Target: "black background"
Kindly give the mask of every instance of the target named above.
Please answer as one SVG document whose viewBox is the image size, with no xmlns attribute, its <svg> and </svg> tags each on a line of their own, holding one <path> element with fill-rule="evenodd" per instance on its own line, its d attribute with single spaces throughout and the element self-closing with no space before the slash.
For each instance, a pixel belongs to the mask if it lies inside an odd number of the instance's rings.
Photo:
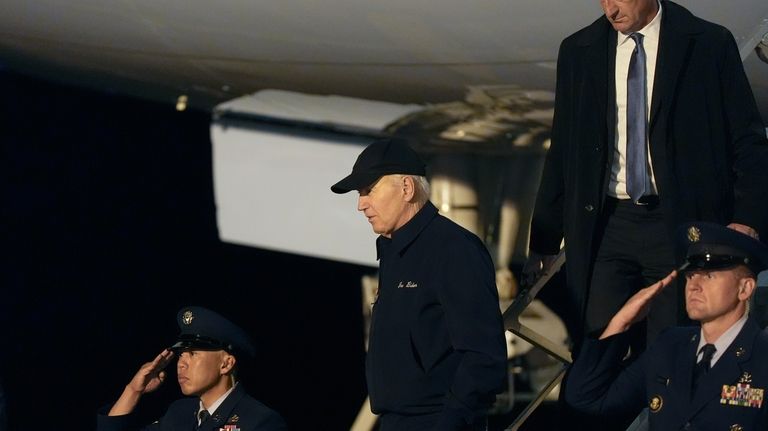
<svg viewBox="0 0 768 431">
<path fill-rule="evenodd" d="M 371 268 L 221 243 L 218 238 L 213 191 L 209 112 L 175 111 L 175 101 L 160 103 L 51 83 L 0 69 L 0 170 L 1 174 L 0 265 L 0 376 L 6 394 L 11 430 L 51 429 L 93 430 L 97 411 L 115 401 L 136 370 L 170 344 L 178 332 L 175 313 L 185 305 L 203 305 L 228 316 L 251 334 L 259 348 L 259 357 L 242 372 L 246 391 L 282 414 L 291 429 L 348 430 L 365 398 L 363 321 L 361 311 L 360 276 L 375 273 Z M 180 392 L 171 366 L 168 381 L 156 392 L 145 397 L 137 413 L 142 424 L 154 421 Z M 558 417 L 555 405 L 545 404 L 526 423 L 524 429 L 554 429 Z M 541 299 L 570 322 L 559 286 L 544 289 Z M 490 418 L 491 430 L 505 429 L 527 403 L 520 403 L 507 415 Z"/>
<path fill-rule="evenodd" d="M 6 392 L 11 429 L 93 429 L 97 409 L 114 401 L 142 363 L 150 360 L 173 340 L 178 331 L 175 320 L 177 310 L 186 305 L 202 305 L 218 311 L 240 324 L 254 337 L 261 353 L 244 376 L 245 387 L 254 396 L 283 414 L 292 429 L 348 429 L 365 397 L 363 326 L 361 311 L 360 276 L 373 271 L 368 268 L 225 244 L 218 241 L 213 194 L 209 113 L 176 111 L 173 101 L 164 104 L 53 84 L 3 71 L 0 75 L 2 201 L 0 283 L 2 289 L 0 370 Z M 162 389 L 142 400 L 140 414 L 150 423 L 179 392 L 173 371 Z"/>
</svg>

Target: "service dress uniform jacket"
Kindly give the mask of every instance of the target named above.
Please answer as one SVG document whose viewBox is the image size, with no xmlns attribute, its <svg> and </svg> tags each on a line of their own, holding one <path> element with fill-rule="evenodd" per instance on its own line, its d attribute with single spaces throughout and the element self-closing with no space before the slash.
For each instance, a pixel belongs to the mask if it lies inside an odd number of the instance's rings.
<svg viewBox="0 0 768 431">
<path fill-rule="evenodd" d="M 707 221 L 723 224 L 737 222 L 753 227 L 763 234 L 768 220 L 768 147 L 764 127 L 742 65 L 736 43 L 728 29 L 693 16 L 687 9 L 669 1 L 662 0 L 662 18 L 648 132 L 651 158 L 662 210 L 671 237 L 677 225 L 687 221 Z M 617 33 L 603 15 L 590 25 L 565 39 L 561 45 L 558 57 L 556 96 L 551 145 L 544 166 L 531 226 L 530 249 L 541 254 L 556 254 L 565 237 L 567 264 L 567 279 L 582 306 L 594 259 L 596 224 L 603 209 L 614 151 L 616 121 L 615 94 L 615 62 Z"/>
<path fill-rule="evenodd" d="M 199 406 L 199 399 L 195 397 L 184 398 L 176 401 L 170 405 L 164 416 L 154 423 L 144 427 L 135 427 L 133 415 L 114 416 L 98 415 L 97 420 L 97 431 L 124 431 L 140 429 L 144 431 L 177 431 L 184 430 L 217 431 L 221 430 L 230 431 L 283 431 L 287 429 L 285 424 L 280 415 L 247 394 L 239 383 L 217 409 L 214 414 L 197 428 L 197 417 Z"/>
<path fill-rule="evenodd" d="M 373 307 L 366 367 L 367 379 L 372 409 L 376 414 L 415 415 L 435 415 L 438 430 L 458 430 L 477 420 L 494 401 L 496 393 L 502 390 L 506 374 L 506 348 L 492 260 L 483 244 L 475 235 L 439 214 L 435 206 L 428 202 L 409 222 L 394 232 L 391 238 L 378 237 L 377 250 L 380 263 L 378 296 Z"/>
<path fill-rule="evenodd" d="M 650 431 L 667 430 L 720 430 L 743 431 L 768 429 L 768 402 L 765 398 L 765 391 L 768 387 L 768 337 L 753 320 L 748 319 L 736 338 L 714 365 L 700 380 L 695 393 L 690 392 L 700 334 L 699 327 L 680 327 L 668 329 L 629 367 L 622 371 L 621 360 L 627 348 L 625 333 L 601 340 L 591 339 L 585 342 L 582 352 L 574 363 L 565 383 L 565 398 L 567 403 L 580 410 L 594 414 L 633 417 L 645 407 L 649 408 Z"/>
</svg>

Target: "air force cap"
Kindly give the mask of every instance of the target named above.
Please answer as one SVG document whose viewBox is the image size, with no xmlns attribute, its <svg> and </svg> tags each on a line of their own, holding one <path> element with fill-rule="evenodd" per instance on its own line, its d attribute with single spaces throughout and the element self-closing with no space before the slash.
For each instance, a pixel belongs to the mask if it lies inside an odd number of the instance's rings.
<svg viewBox="0 0 768 431">
<path fill-rule="evenodd" d="M 205 308 L 196 306 L 189 306 L 181 309 L 177 315 L 177 322 L 181 331 L 175 343 L 169 348 L 176 352 L 184 350 L 224 350 L 236 356 L 243 354 L 253 358 L 256 353 L 253 343 L 247 333 L 241 328 L 219 314 Z"/>
<path fill-rule="evenodd" d="M 713 270 L 724 269 L 739 265 L 745 265 L 756 275 L 768 267 L 768 247 L 758 240 L 722 225 L 705 222 L 694 222 L 681 225 L 677 234 L 677 243 L 685 251 L 687 270 L 708 269 Z"/>
</svg>

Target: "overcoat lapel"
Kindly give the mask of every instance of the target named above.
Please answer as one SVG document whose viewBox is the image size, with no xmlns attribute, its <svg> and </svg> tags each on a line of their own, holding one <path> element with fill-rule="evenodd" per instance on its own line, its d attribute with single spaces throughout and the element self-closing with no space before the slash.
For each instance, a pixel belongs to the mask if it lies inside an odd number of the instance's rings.
<svg viewBox="0 0 768 431">
<path fill-rule="evenodd" d="M 608 100 L 615 99 L 614 69 L 615 61 L 616 34 L 606 22 L 599 21 L 600 25 L 593 25 L 593 33 L 585 47 L 585 58 L 586 68 L 593 92 L 595 106 L 594 113 L 609 113 L 605 118 L 607 130 L 609 131 L 608 136 L 612 136 L 615 119 L 615 109 L 612 105 L 608 110 Z M 610 139 L 607 144 L 612 145 Z"/>
<path fill-rule="evenodd" d="M 652 130 L 655 125 L 661 106 L 668 108 L 673 105 L 679 78 L 684 67 L 689 58 L 694 42 L 693 36 L 700 31 L 693 21 L 693 17 L 688 11 L 666 1 L 662 1 L 662 20 L 659 38 L 659 44 L 650 111 L 649 129 Z"/>
</svg>

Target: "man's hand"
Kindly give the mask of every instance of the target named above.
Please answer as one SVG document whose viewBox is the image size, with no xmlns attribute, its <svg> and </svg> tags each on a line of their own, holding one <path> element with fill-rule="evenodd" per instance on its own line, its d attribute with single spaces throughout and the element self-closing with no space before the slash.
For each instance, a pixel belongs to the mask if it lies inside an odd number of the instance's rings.
<svg viewBox="0 0 768 431">
<path fill-rule="evenodd" d="M 548 271 L 556 259 L 557 255 L 544 255 L 531 251 L 530 250 L 529 256 L 523 267 L 521 284 L 526 287 L 532 286 L 536 281 L 540 277 Z"/>
<path fill-rule="evenodd" d="M 108 416 L 115 416 L 128 414 L 132 412 L 143 394 L 151 392 L 155 390 L 162 384 L 166 377 L 165 368 L 173 358 L 175 353 L 165 348 L 153 361 L 144 364 L 125 388 L 121 396 L 109 412 Z"/>
<path fill-rule="evenodd" d="M 756 230 L 749 226 L 738 223 L 730 223 L 727 227 L 747 235 L 755 239 L 759 240 L 759 235 Z"/>
<path fill-rule="evenodd" d="M 651 301 L 668 285 L 677 277 L 677 271 L 672 271 L 668 276 L 652 285 L 642 289 L 632 296 L 614 316 L 600 337 L 601 340 L 613 335 L 627 331 L 631 326 L 644 318 L 647 314 L 649 310 Z"/>
</svg>

